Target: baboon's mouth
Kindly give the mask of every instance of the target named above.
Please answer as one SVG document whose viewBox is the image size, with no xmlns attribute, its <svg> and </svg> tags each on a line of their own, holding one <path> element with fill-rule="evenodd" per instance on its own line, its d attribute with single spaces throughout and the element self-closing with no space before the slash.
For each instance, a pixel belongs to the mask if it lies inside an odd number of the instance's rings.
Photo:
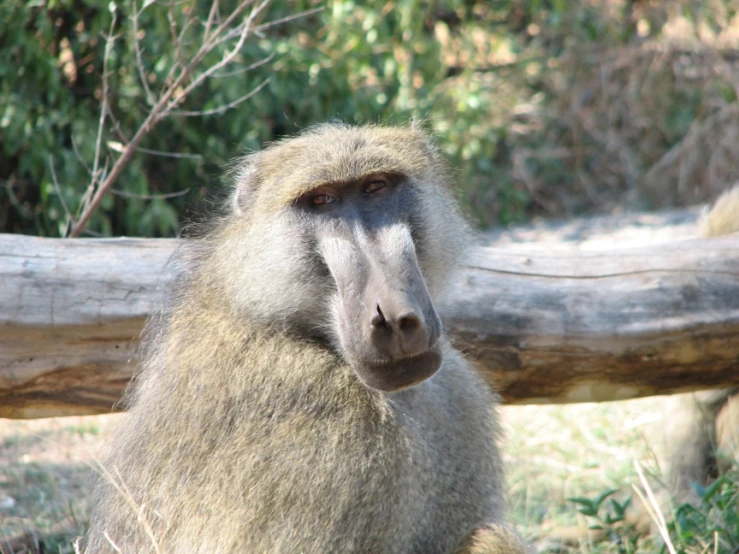
<svg viewBox="0 0 739 554">
<path fill-rule="evenodd" d="M 440 367 L 442 360 L 441 350 L 438 344 L 428 350 L 415 356 L 382 362 L 375 362 L 363 361 L 352 364 L 359 378 L 368 386 L 386 392 L 392 392 L 418 384 L 432 376 Z"/>
</svg>

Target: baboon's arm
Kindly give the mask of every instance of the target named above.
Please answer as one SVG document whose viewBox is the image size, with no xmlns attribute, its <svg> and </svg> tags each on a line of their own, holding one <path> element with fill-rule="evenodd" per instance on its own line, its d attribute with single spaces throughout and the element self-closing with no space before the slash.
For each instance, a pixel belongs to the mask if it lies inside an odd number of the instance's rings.
<svg viewBox="0 0 739 554">
<path fill-rule="evenodd" d="M 533 551 L 527 547 L 517 533 L 507 526 L 499 524 L 490 524 L 473 529 L 463 541 L 457 549 L 454 554 L 533 554 Z"/>
</svg>

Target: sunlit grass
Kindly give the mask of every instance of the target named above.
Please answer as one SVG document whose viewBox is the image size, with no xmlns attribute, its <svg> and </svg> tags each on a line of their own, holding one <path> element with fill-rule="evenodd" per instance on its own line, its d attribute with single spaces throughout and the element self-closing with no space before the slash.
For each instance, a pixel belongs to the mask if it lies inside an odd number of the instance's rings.
<svg viewBox="0 0 739 554">
<path fill-rule="evenodd" d="M 646 554 L 671 552 L 658 535 L 639 536 L 629 519 L 635 511 L 628 507 L 629 517 L 619 521 L 619 507 L 640 502 L 634 489 L 645 490 L 635 468 L 635 461 L 643 468 L 650 487 L 660 488 L 660 473 L 649 430 L 660 427 L 663 416 L 660 397 L 636 401 L 556 406 L 507 406 L 500 409 L 505 433 L 503 448 L 509 491 L 510 515 L 517 528 L 544 553 Z M 109 430 L 119 416 L 96 416 L 28 421 L 0 420 L 0 552 L 9 552 L 8 541 L 23 535 L 45 547 L 44 552 L 73 554 L 73 540 L 83 532 L 87 520 L 93 457 L 100 457 Z M 661 506 L 672 546 L 678 554 L 731 554 L 739 545 L 739 502 L 737 498 L 737 473 L 731 473 L 703 492 L 705 502 L 698 506 Z M 645 510 L 646 528 L 657 529 Z"/>
</svg>

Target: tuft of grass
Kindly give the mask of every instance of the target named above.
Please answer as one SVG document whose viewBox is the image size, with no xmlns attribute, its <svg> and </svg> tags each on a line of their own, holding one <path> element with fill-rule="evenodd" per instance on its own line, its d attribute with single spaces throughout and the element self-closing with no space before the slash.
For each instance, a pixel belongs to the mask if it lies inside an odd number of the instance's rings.
<svg viewBox="0 0 739 554">
<path fill-rule="evenodd" d="M 0 554 L 74 554 L 73 541 L 84 532 L 88 516 L 88 500 L 91 490 L 91 460 L 100 453 L 104 443 L 107 429 L 120 416 L 93 416 L 85 417 L 56 418 L 27 421 L 0 420 Z"/>
<path fill-rule="evenodd" d="M 706 488 L 697 488 L 701 502 L 675 506 L 653 505 L 664 520 L 667 541 L 654 532 L 645 535 L 645 525 L 637 526 L 632 516 L 637 501 L 635 490 L 647 497 L 652 483 L 659 484 L 660 470 L 646 432 L 651 425 L 662 426 L 662 398 L 621 402 L 554 406 L 506 406 L 500 410 L 506 435 L 502 447 L 508 473 L 511 519 L 541 554 L 733 554 L 739 547 L 739 471 L 736 467 Z M 0 554 L 74 553 L 74 540 L 83 533 L 87 522 L 92 460 L 99 458 L 110 427 L 120 415 L 28 421 L 0 421 Z M 646 522 L 646 529 L 657 526 L 654 518 Z M 1 501 L 12 497 L 13 506 Z M 637 469 L 643 466 L 642 478 Z"/>
<path fill-rule="evenodd" d="M 672 519 L 667 524 L 667 529 L 678 554 L 696 554 L 705 552 L 733 554 L 739 551 L 739 471 L 734 470 L 721 476 L 708 487 L 697 487 L 700 497 L 699 505 L 683 504 L 677 507 L 672 514 Z"/>
<path fill-rule="evenodd" d="M 735 554 L 739 546 L 739 472 L 736 467 L 706 488 L 696 488 L 701 500 L 697 505 L 685 504 L 672 507 L 667 501 L 657 502 L 652 487 L 661 487 L 661 472 L 649 436 L 651 427 L 660 428 L 663 424 L 662 397 L 621 402 L 554 406 L 506 406 L 501 411 L 506 436 L 503 446 L 509 481 L 511 516 L 517 526 L 536 546 L 539 553 L 582 554 Z M 657 532 L 661 524 L 664 529 L 664 538 Z M 639 510 L 642 504 L 649 506 L 646 510 Z M 660 499 L 666 491 L 658 490 Z"/>
</svg>

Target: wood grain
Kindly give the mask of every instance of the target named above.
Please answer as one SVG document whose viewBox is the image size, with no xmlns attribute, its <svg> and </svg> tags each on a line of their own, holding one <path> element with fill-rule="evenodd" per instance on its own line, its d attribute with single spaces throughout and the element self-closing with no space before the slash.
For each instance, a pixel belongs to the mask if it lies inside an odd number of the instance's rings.
<svg viewBox="0 0 739 554">
<path fill-rule="evenodd" d="M 511 236 L 531 236 L 521 230 L 486 234 L 450 287 L 449 298 L 439 307 L 443 322 L 456 345 L 476 364 L 489 383 L 510 403 L 550 403 L 612 400 L 739 384 L 739 235 L 708 239 L 681 239 L 693 225 L 676 224 L 671 235 L 649 232 L 669 227 L 669 221 L 657 218 L 651 227 L 637 225 L 635 234 L 645 246 L 635 248 L 634 241 L 605 241 L 594 230 L 575 241 L 561 238 L 574 235 L 572 222 L 557 230 L 531 231 L 538 239 L 522 243 Z M 114 409 L 132 374 L 137 338 L 147 316 L 155 309 L 172 271 L 166 264 L 179 241 L 167 239 L 48 239 L 16 235 L 0 235 L 0 417 L 27 418 L 107 412 Z"/>
</svg>

